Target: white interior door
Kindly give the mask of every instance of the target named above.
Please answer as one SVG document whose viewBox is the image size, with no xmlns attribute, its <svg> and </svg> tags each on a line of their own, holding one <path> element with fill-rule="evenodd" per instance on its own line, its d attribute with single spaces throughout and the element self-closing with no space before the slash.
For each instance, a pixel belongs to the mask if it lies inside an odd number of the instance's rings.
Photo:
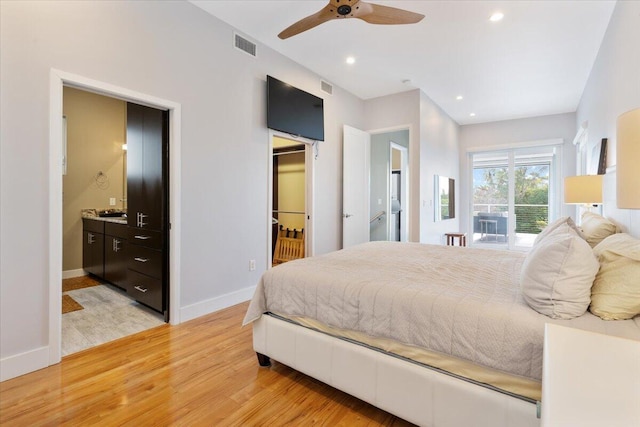
<svg viewBox="0 0 640 427">
<path fill-rule="evenodd" d="M 343 248 L 369 241 L 369 193 L 370 135 L 363 131 L 345 125 L 343 133 Z"/>
</svg>

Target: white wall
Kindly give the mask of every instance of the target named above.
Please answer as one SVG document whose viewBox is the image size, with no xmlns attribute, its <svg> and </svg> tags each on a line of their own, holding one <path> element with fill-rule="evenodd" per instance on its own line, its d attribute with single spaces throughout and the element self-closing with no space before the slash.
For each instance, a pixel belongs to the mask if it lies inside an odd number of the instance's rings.
<svg viewBox="0 0 640 427">
<path fill-rule="evenodd" d="M 576 113 L 577 126 L 588 121 L 588 155 L 592 152 L 593 147 L 600 143 L 602 138 L 608 138 L 607 166 L 616 165 L 616 121 L 618 116 L 627 111 L 640 107 L 640 1 L 618 1 L 616 5 Z M 640 235 L 640 209 L 629 210 L 629 224 L 636 224 L 633 234 Z"/>
<path fill-rule="evenodd" d="M 424 243 L 444 244 L 444 232 L 457 232 L 460 228 L 460 217 L 456 212 L 456 218 L 442 221 L 435 221 L 434 207 L 435 187 L 434 175 L 440 175 L 455 179 L 456 183 L 456 193 L 455 202 L 457 211 L 461 201 L 458 189 L 460 188 L 460 174 L 458 158 L 460 126 L 447 115 L 425 94 L 420 92 L 420 181 L 421 185 L 420 192 L 421 207 L 420 216 L 420 241 Z"/>
<path fill-rule="evenodd" d="M 409 196 L 411 203 L 409 207 L 410 217 L 408 227 L 408 240 L 414 242 L 420 241 L 420 184 L 420 116 L 419 108 L 420 90 L 412 90 L 405 92 L 372 99 L 365 101 L 366 121 L 366 126 L 365 130 L 371 132 L 396 130 L 401 129 L 409 129 L 409 179 L 410 183 Z"/>
<path fill-rule="evenodd" d="M 335 86 L 332 97 L 320 92 L 320 77 L 260 44 L 257 59 L 232 48 L 233 29 L 187 2 L 16 2 L 0 2 L 0 109 L 1 162 L 0 205 L 0 363 L 28 357 L 36 350 L 46 350 L 48 339 L 49 73 L 54 68 L 182 104 L 181 189 L 181 308 L 186 311 L 199 306 L 205 311 L 220 297 L 253 287 L 266 267 L 268 219 L 267 207 L 268 153 L 268 131 L 265 125 L 266 73 L 325 99 L 325 135 L 315 167 L 316 191 L 315 251 L 319 254 L 340 248 L 342 124 L 364 128 L 364 102 Z M 257 271 L 248 271 L 248 260 L 257 259 Z"/>
<path fill-rule="evenodd" d="M 563 139 L 562 166 L 562 176 L 575 175 L 575 163 L 576 151 L 573 144 L 573 140 L 577 131 L 575 113 L 570 113 L 553 115 L 461 126 L 460 135 L 460 168 L 461 174 L 460 197 L 465 203 L 459 205 L 460 221 L 460 226 L 463 231 L 469 232 L 469 220 L 470 182 L 468 158 L 469 149 L 485 148 L 490 149 L 503 147 L 507 148 L 513 144 L 554 139 Z M 576 212 L 573 207 L 562 204 L 561 209 L 562 215 L 572 215 Z"/>
<path fill-rule="evenodd" d="M 401 93 L 373 99 L 366 101 L 366 117 L 369 131 L 403 127 L 410 129 L 409 155 L 410 199 L 409 241 L 439 244 L 443 242 L 443 233 L 458 230 L 458 218 L 445 221 L 435 222 L 433 205 L 434 191 L 434 175 L 439 174 L 458 179 L 458 141 L 459 125 L 454 121 L 424 93 L 418 89 Z"/>
</svg>

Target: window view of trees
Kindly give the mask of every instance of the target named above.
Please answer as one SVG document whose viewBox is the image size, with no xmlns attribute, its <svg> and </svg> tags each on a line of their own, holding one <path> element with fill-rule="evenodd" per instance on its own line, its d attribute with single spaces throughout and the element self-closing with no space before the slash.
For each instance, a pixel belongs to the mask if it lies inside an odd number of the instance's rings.
<svg viewBox="0 0 640 427">
<path fill-rule="evenodd" d="M 537 164 L 516 164 L 514 190 L 515 201 L 516 233 L 538 234 L 548 223 L 549 178 L 550 163 L 541 163 Z M 473 203 L 475 212 L 506 212 L 508 208 L 508 167 L 504 166 L 482 167 L 475 167 L 473 175 L 474 185 Z"/>
</svg>

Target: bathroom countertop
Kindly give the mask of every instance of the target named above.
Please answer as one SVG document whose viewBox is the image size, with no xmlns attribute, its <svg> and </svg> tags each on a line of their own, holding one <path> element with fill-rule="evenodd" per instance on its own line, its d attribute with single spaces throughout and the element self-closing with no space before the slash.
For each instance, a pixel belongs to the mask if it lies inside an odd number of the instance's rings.
<svg viewBox="0 0 640 427">
<path fill-rule="evenodd" d="M 127 217 L 102 217 L 98 215 L 98 210 L 94 209 L 82 209 L 82 215 L 81 215 L 83 219 L 89 219 L 99 221 L 108 222 L 126 225 L 127 223 Z"/>
</svg>

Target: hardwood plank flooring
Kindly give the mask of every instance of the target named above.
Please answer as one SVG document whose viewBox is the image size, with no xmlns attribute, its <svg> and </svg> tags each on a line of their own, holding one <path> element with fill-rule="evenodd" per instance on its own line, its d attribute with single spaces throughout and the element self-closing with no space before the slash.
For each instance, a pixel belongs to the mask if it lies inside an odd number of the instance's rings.
<svg viewBox="0 0 640 427">
<path fill-rule="evenodd" d="M 248 302 L 176 326 L 164 325 L 65 357 L 60 364 L 0 383 L 0 426 L 98 425 L 103 426 L 260 426 L 297 425 L 364 426 L 411 426 L 407 422 L 276 362 L 269 368 L 259 367 L 252 345 L 251 327 L 240 327 Z"/>
</svg>

